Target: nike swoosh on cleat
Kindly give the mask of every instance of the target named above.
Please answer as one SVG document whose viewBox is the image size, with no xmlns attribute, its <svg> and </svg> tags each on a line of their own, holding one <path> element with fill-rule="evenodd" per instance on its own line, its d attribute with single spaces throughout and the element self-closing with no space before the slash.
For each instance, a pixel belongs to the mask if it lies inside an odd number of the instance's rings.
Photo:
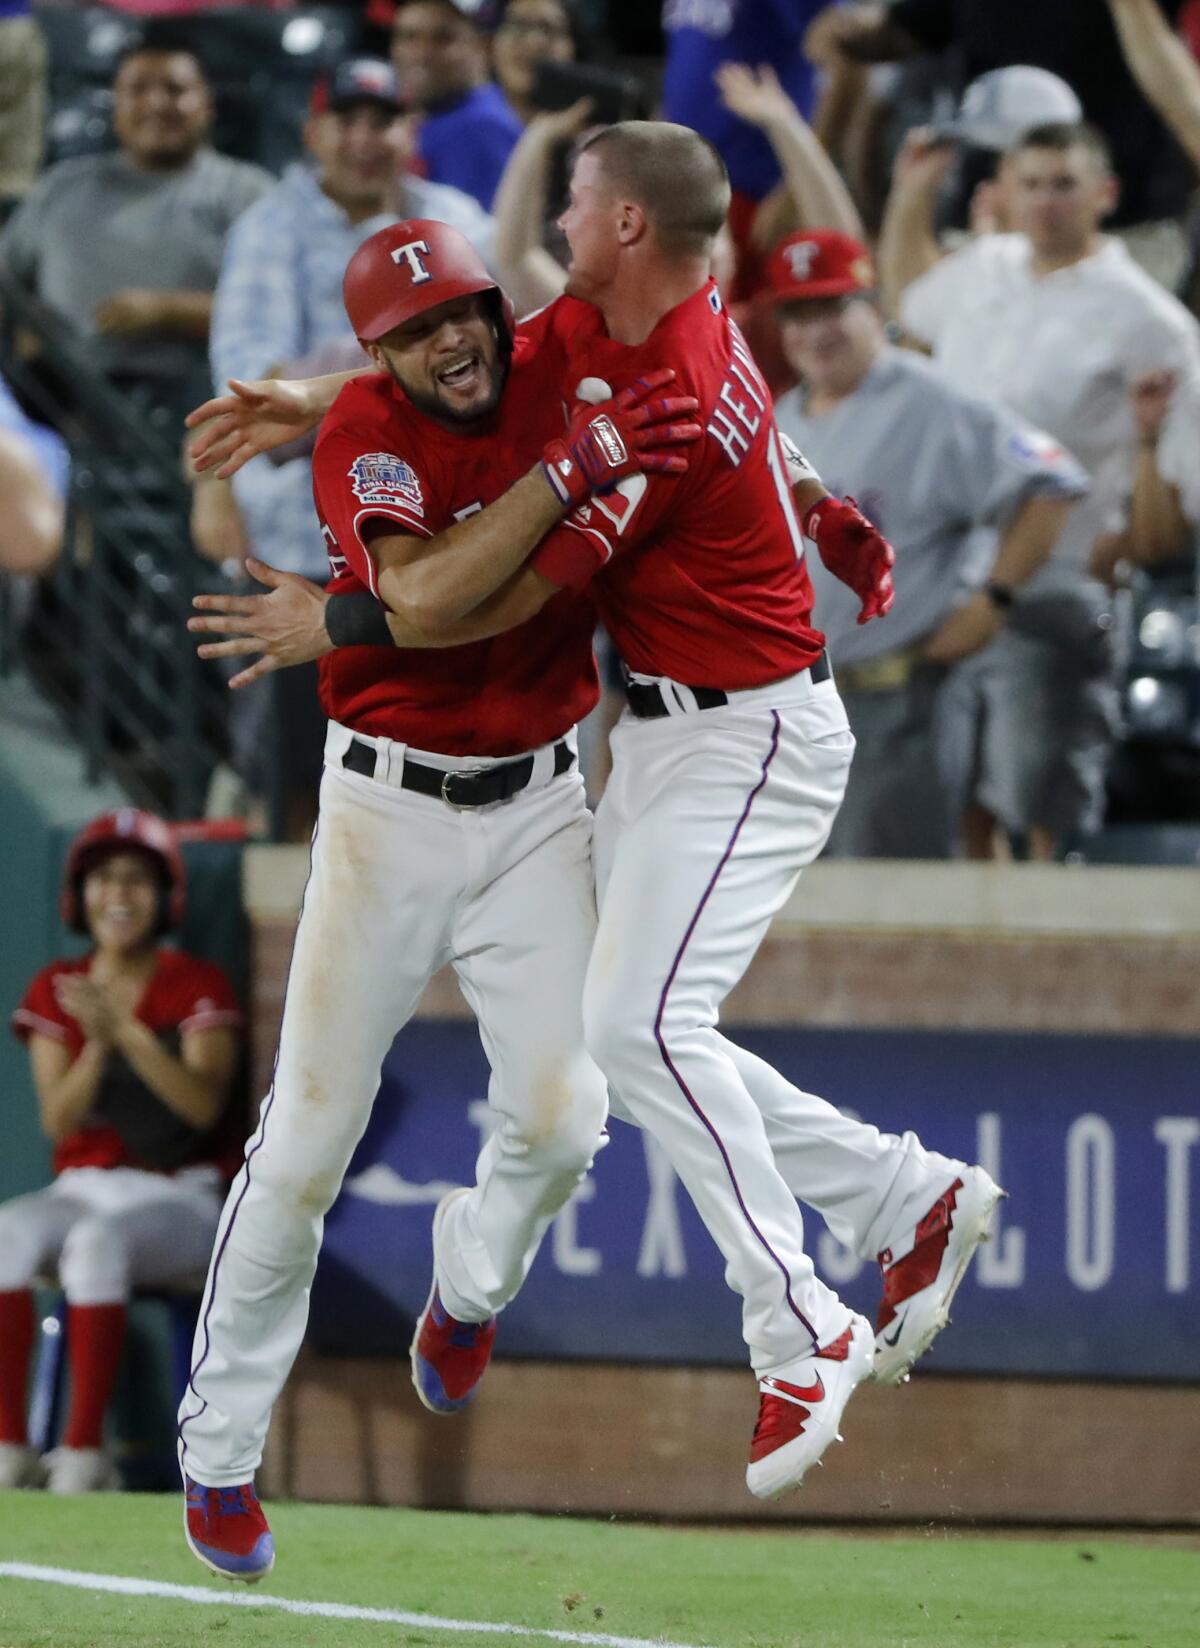
<svg viewBox="0 0 1200 1648">
<path fill-rule="evenodd" d="M 894 1347 L 897 1343 L 904 1326 L 907 1313 L 899 1319 L 894 1334 L 890 1337 L 885 1334 L 882 1335 L 883 1343 L 890 1347 Z"/>
<path fill-rule="evenodd" d="M 816 1403 L 824 1399 L 825 1388 L 819 1374 L 813 1384 L 807 1387 L 799 1387 L 786 1382 L 777 1380 L 769 1376 L 762 1380 L 762 1386 L 794 1400 L 811 1403 Z"/>
</svg>

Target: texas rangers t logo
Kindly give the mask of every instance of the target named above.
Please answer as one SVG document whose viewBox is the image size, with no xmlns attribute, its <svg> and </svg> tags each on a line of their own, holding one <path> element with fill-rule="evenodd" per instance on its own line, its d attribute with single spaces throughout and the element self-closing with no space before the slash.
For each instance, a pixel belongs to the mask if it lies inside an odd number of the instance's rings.
<svg viewBox="0 0 1200 1648">
<path fill-rule="evenodd" d="M 407 265 L 413 284 L 421 284 L 432 279 L 434 275 L 422 262 L 419 254 L 423 253 L 428 256 L 430 252 L 429 244 L 424 240 L 416 240 L 397 247 L 391 253 L 392 261 L 398 265 L 402 263 Z"/>
</svg>

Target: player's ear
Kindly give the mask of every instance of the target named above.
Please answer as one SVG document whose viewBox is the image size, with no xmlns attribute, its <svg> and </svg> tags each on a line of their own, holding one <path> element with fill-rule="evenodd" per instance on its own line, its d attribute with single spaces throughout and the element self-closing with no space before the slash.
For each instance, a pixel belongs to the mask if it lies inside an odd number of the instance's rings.
<svg viewBox="0 0 1200 1648">
<path fill-rule="evenodd" d="M 380 346 L 376 343 L 360 339 L 359 341 L 377 370 L 386 372 L 388 370 L 387 363 Z"/>
<path fill-rule="evenodd" d="M 617 236 L 621 245 L 634 245 L 641 241 L 649 231 L 649 223 L 643 208 L 635 202 L 626 202 L 621 203 L 617 224 Z"/>
</svg>

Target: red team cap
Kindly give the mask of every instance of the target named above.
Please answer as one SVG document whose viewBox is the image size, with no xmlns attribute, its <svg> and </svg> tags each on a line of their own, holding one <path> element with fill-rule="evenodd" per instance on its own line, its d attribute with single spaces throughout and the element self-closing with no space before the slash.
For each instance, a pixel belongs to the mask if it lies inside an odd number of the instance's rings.
<svg viewBox="0 0 1200 1648">
<path fill-rule="evenodd" d="M 60 913 L 65 924 L 76 932 L 87 932 L 82 897 L 82 883 L 85 876 L 105 858 L 119 851 L 139 851 L 154 861 L 162 879 L 164 895 L 159 924 L 160 932 L 178 926 L 182 920 L 185 906 L 186 874 L 183 859 L 169 824 L 155 815 L 130 806 L 100 815 L 80 831 L 70 845 L 64 869 L 60 899 Z"/>
<path fill-rule="evenodd" d="M 876 284 L 875 270 L 867 248 L 850 235 L 831 229 L 794 232 L 777 245 L 769 261 L 767 275 L 770 291 L 776 303 L 844 296 L 873 291 Z"/>
<path fill-rule="evenodd" d="M 459 231 L 440 221 L 407 220 L 379 231 L 364 242 L 351 259 L 343 279 L 343 303 L 356 336 L 363 342 L 377 342 L 394 328 L 443 303 L 475 293 L 495 292 L 507 343 L 512 342 L 515 326 L 514 308 L 468 240 Z"/>
</svg>

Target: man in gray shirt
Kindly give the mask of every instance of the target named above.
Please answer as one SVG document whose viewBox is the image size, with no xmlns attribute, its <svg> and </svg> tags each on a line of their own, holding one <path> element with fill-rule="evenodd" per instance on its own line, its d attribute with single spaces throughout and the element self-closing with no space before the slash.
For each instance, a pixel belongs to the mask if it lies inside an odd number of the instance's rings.
<svg viewBox="0 0 1200 1648">
<path fill-rule="evenodd" d="M 118 150 L 61 161 L 42 176 L 0 236 L 0 255 L 21 284 L 80 335 L 96 368 L 122 386 L 145 385 L 151 400 L 186 412 L 206 383 L 207 344 L 212 302 L 226 234 L 238 215 L 269 188 L 274 180 L 262 169 L 218 154 L 205 145 L 213 117 L 212 95 L 202 66 L 190 50 L 176 48 L 169 35 L 149 35 L 122 56 L 115 75 L 113 121 Z"/>
<path fill-rule="evenodd" d="M 874 293 L 875 275 L 867 249 L 840 231 L 818 230 L 793 234 L 779 245 L 769 267 L 786 356 L 803 383 L 780 399 L 776 418 L 835 494 L 851 493 L 896 549 L 896 601 L 887 618 L 858 628 L 855 600 L 812 559 L 816 622 L 827 635 L 838 683 L 859 748 L 830 850 L 854 856 L 937 857 L 952 851 L 971 776 L 966 767 L 979 754 L 947 746 L 938 712 L 944 684 L 956 663 L 985 649 L 1001 631 L 1016 591 L 1049 554 L 1072 502 L 1087 491 L 1086 474 L 1060 446 L 1000 408 L 955 389 L 927 360 L 889 346 Z M 971 536 L 978 527 L 999 528 L 998 551 L 994 534 Z"/>
</svg>

